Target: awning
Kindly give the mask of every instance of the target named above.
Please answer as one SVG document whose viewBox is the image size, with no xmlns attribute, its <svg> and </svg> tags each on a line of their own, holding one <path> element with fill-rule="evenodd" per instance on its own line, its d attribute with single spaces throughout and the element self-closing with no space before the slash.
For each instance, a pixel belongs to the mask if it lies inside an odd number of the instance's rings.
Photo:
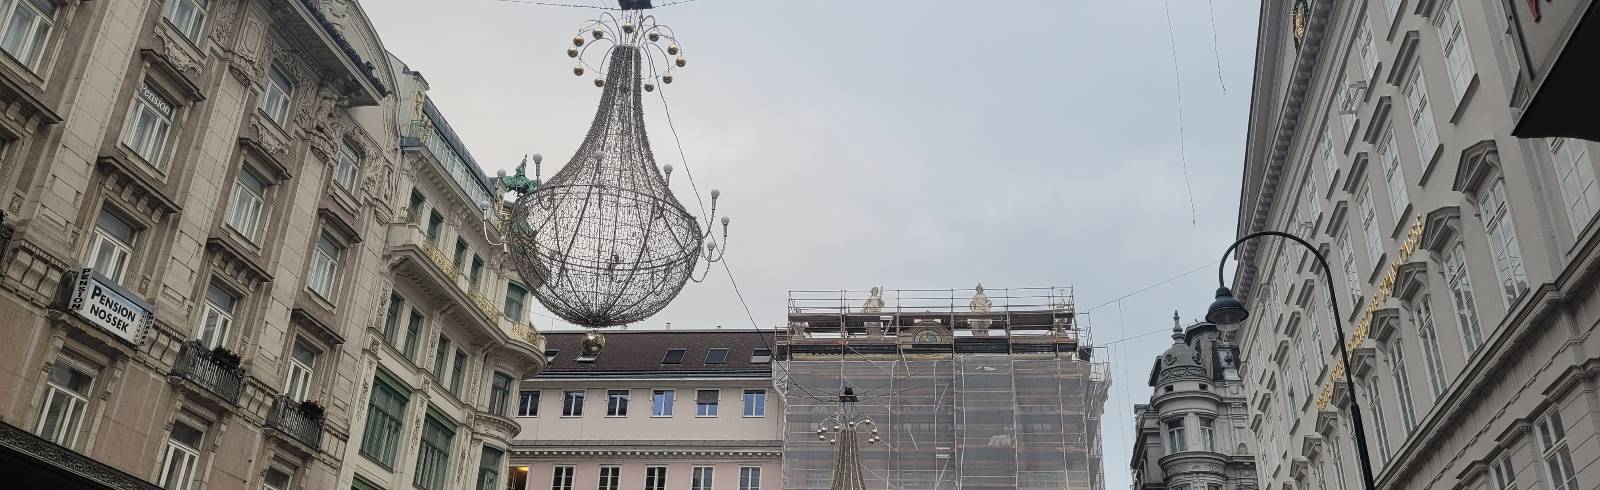
<svg viewBox="0 0 1600 490">
<path fill-rule="evenodd" d="M 1600 142 L 1600 89 L 1600 65 L 1594 61 L 1600 58 L 1600 28 L 1596 12 L 1600 10 L 1593 2 L 1575 25 L 1573 32 L 1549 73 L 1535 91 L 1532 98 L 1511 135 L 1523 138 L 1556 137 L 1571 137 Z"/>
</svg>

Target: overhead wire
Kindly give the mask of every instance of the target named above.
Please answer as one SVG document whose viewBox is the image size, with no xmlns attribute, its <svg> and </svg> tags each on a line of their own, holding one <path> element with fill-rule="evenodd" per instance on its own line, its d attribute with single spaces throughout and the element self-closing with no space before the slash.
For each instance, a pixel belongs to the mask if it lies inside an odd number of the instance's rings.
<svg viewBox="0 0 1600 490">
<path fill-rule="evenodd" d="M 1214 59 L 1216 63 L 1217 77 L 1222 94 L 1227 94 L 1227 90 L 1224 79 L 1222 67 L 1220 61 L 1220 51 L 1218 46 L 1216 25 L 1213 0 L 1208 0 L 1208 11 L 1210 19 L 1211 34 L 1213 43 Z"/>
<path fill-rule="evenodd" d="M 1176 83 L 1177 104 L 1179 153 L 1186 191 L 1191 210 L 1191 226 L 1197 226 L 1197 213 L 1186 158 L 1181 72 L 1178 57 L 1168 1 L 1163 0 L 1163 5 L 1168 31 Z"/>
</svg>

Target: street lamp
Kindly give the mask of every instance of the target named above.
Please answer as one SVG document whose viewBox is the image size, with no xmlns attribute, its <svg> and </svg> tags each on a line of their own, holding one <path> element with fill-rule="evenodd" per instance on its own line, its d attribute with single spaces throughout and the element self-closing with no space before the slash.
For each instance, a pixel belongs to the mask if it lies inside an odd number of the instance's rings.
<svg viewBox="0 0 1600 490">
<path fill-rule="evenodd" d="M 1213 324 L 1233 324 L 1241 322 L 1249 316 L 1248 310 L 1225 285 L 1223 276 L 1227 257 L 1241 244 L 1251 239 L 1263 236 L 1276 236 L 1291 240 L 1307 248 L 1316 259 L 1324 272 L 1334 324 L 1339 338 L 1337 344 L 1345 366 L 1344 377 L 1352 392 L 1350 398 L 1351 423 L 1366 490 L 1375 490 L 1376 486 L 1369 454 L 1362 415 L 1354 391 L 1355 385 L 1350 367 L 1352 363 L 1346 344 L 1346 338 L 1336 296 L 1334 292 L 1334 279 L 1326 258 L 1318 249 L 1302 238 L 1288 233 L 1276 231 L 1260 231 L 1243 236 L 1227 248 L 1219 262 L 1219 287 L 1216 292 L 1215 299 L 1208 309 L 1206 319 Z"/>
</svg>

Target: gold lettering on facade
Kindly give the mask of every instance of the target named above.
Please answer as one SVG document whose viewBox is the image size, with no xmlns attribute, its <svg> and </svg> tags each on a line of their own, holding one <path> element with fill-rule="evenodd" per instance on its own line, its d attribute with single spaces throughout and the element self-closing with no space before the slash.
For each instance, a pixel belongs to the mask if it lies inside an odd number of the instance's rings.
<svg viewBox="0 0 1600 490">
<path fill-rule="evenodd" d="M 1383 307 L 1384 301 L 1393 291 L 1400 266 L 1408 261 L 1412 254 L 1417 250 L 1425 228 L 1425 222 L 1422 216 L 1418 216 L 1410 228 L 1406 240 L 1399 245 L 1395 260 L 1389 266 L 1385 275 L 1379 283 L 1376 293 L 1368 301 L 1360 319 L 1356 324 L 1350 338 L 1345 341 L 1347 351 L 1353 351 L 1366 340 L 1374 314 Z M 1342 359 L 1335 361 L 1328 380 L 1321 388 L 1321 392 L 1317 400 L 1318 411 L 1325 409 L 1330 401 L 1335 383 L 1344 377 L 1346 367 Z"/>
</svg>

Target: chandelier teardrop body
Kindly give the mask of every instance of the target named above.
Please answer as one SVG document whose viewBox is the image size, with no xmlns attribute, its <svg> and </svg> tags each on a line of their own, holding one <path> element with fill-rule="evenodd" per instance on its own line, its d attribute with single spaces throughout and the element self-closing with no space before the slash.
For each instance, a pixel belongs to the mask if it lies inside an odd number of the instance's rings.
<svg viewBox="0 0 1600 490">
<path fill-rule="evenodd" d="M 621 43 L 609 49 L 603 95 L 586 138 L 568 164 L 532 192 L 521 195 L 511 207 L 507 229 L 511 263 L 536 297 L 553 313 L 574 324 L 595 328 L 638 322 L 659 312 L 680 292 L 700 261 L 705 234 L 701 225 L 673 195 L 652 154 L 642 118 L 641 99 L 641 47 Z"/>
</svg>

